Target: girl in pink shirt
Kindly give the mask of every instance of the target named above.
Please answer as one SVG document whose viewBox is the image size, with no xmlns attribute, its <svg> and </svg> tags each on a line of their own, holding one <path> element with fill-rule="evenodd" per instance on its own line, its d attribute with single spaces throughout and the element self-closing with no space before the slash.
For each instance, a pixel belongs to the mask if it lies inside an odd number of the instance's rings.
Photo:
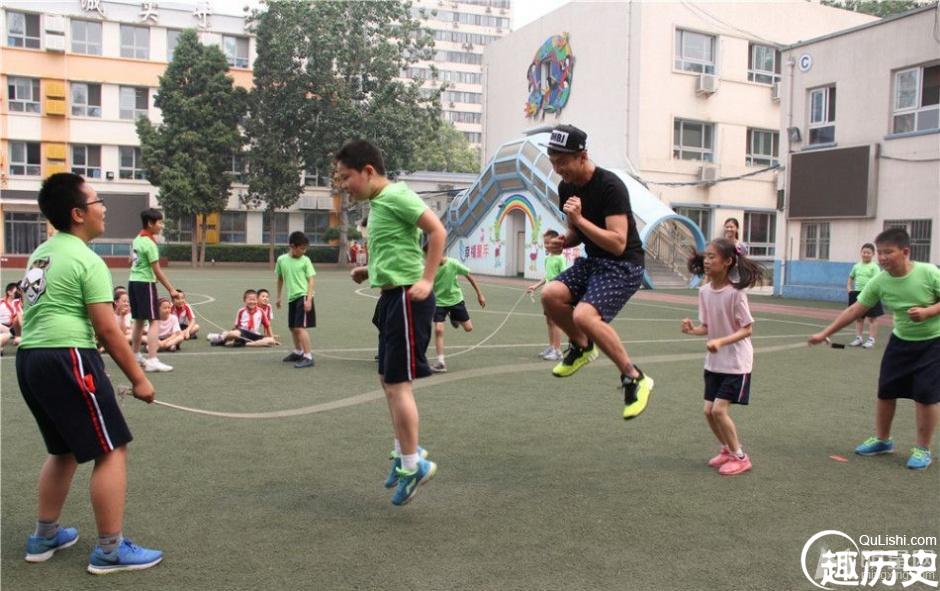
<svg viewBox="0 0 940 591">
<path fill-rule="evenodd" d="M 681 329 L 684 334 L 707 336 L 704 378 L 705 382 L 704 411 L 707 422 L 721 445 L 720 453 L 708 461 L 708 465 L 717 468 L 721 475 L 736 475 L 751 470 L 751 460 L 742 448 L 735 425 L 729 414 L 730 404 L 748 405 L 753 358 L 751 339 L 753 321 L 746 296 L 742 289 L 763 283 L 763 268 L 738 251 L 734 242 L 723 237 L 708 243 L 704 253 L 693 253 L 688 262 L 690 272 L 699 276 L 704 275 L 708 281 L 699 290 L 699 325 L 695 326 L 689 318 L 682 320 Z"/>
</svg>

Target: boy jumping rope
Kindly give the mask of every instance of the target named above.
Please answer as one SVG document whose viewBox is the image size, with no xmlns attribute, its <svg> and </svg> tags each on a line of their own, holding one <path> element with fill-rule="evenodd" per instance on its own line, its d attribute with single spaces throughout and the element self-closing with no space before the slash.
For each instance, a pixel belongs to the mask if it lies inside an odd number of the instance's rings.
<svg viewBox="0 0 940 591">
<path fill-rule="evenodd" d="M 69 173 L 52 174 L 43 184 L 38 199 L 40 211 L 59 232 L 40 245 L 29 259 L 26 275 L 21 282 L 25 297 L 23 336 L 16 360 L 16 373 L 22 396 L 36 420 L 48 452 L 39 477 L 39 505 L 35 532 L 28 537 L 25 557 L 28 562 L 42 562 L 79 541 L 76 528 L 60 527 L 59 520 L 77 465 L 94 460 L 90 483 L 91 500 L 98 532 L 97 544 L 90 555 L 87 571 L 97 574 L 150 568 L 162 560 L 162 552 L 139 547 L 122 536 L 126 491 L 126 446 L 132 439 L 95 344 L 95 334 L 132 385 L 134 396 L 150 404 L 156 395 L 114 319 L 110 270 L 86 243 L 105 232 L 105 203 L 80 176 Z"/>
<path fill-rule="evenodd" d="M 450 322 L 454 328 L 461 326 L 467 332 L 471 332 L 473 328 L 471 320 L 465 304 L 463 293 L 457 281 L 458 276 L 465 276 L 475 291 L 480 307 L 485 309 L 486 299 L 468 268 L 457 261 L 448 257 L 443 257 L 435 277 L 433 289 L 436 307 L 434 314 L 435 345 L 437 356 L 437 360 L 429 366 L 433 373 L 443 373 L 447 371 L 444 350 L 444 337 L 445 327 L 444 322 L 450 315 Z"/>
<path fill-rule="evenodd" d="M 132 338 L 132 348 L 138 361 L 146 372 L 172 372 L 173 367 L 163 363 L 157 358 L 159 343 L 159 308 L 156 284 L 158 280 L 167 290 L 171 298 L 176 298 L 177 292 L 159 266 L 159 252 L 154 238 L 162 232 L 164 225 L 163 214 L 155 209 L 148 209 L 141 212 L 142 230 L 132 243 L 131 259 L 132 263 L 128 285 L 131 313 L 134 323 Z M 140 352 L 142 332 L 147 321 L 149 325 L 147 340 L 147 355 L 146 360 Z"/>
<path fill-rule="evenodd" d="M 287 283 L 288 299 L 288 323 L 294 345 L 294 350 L 284 358 L 283 362 L 294 362 L 294 368 L 314 367 L 315 363 L 312 352 L 310 338 L 307 328 L 316 327 L 316 319 L 314 303 L 314 279 L 316 272 L 310 259 L 305 253 L 310 241 L 303 232 L 295 231 L 289 235 L 289 252 L 278 257 L 275 268 L 277 279 L 276 307 L 281 310 L 283 286 Z"/>
<path fill-rule="evenodd" d="M 433 284 L 443 252 L 446 230 L 440 221 L 418 196 L 403 183 L 392 183 L 387 177 L 381 152 L 366 140 L 348 142 L 335 156 L 337 174 L 342 187 L 355 199 L 370 201 L 368 244 L 368 267 L 355 267 L 350 274 L 357 284 L 368 278 L 371 286 L 382 289 L 373 320 L 379 330 L 378 371 L 388 404 L 395 436 L 391 470 L 385 484 L 386 488 L 397 487 L 391 501 L 395 506 L 410 502 L 418 489 L 436 474 L 436 463 L 423 458 L 428 453 L 419 446 L 419 418 L 412 387 L 412 380 L 430 375 L 425 353 L 429 342 L 431 325 L 435 307 Z M 420 243 L 422 230 L 427 236 L 427 254 L 425 258 Z"/>
<path fill-rule="evenodd" d="M 543 243 L 546 253 L 544 258 L 545 274 L 543 279 L 527 288 L 527 292 L 531 294 L 558 276 L 566 267 L 566 263 L 561 246 L 554 241 L 560 234 L 554 230 L 548 230 L 543 235 Z M 561 351 L 561 330 L 546 313 L 546 320 L 548 335 L 548 347 L 539 354 L 541 358 L 551 361 L 559 361 L 563 359 Z"/>
<path fill-rule="evenodd" d="M 856 454 L 867 456 L 890 453 L 896 448 L 890 434 L 898 397 L 914 399 L 916 427 L 916 444 L 907 463 L 908 468 L 918 470 L 927 468 L 932 462 L 930 446 L 940 415 L 940 298 L 940 270 L 933 264 L 910 261 L 910 237 L 904 229 L 892 228 L 880 233 L 875 241 L 879 262 L 883 270 L 868 283 L 859 295 L 856 302 L 845 310 L 825 329 L 809 338 L 809 345 L 820 344 L 882 301 L 894 312 L 894 329 L 883 356 L 880 370 L 875 415 L 875 433 L 855 449 Z"/>
<path fill-rule="evenodd" d="M 875 254 L 875 248 L 873 244 L 867 243 L 861 247 L 861 260 L 852 267 L 847 281 L 848 299 L 848 305 L 852 306 L 856 302 L 858 295 L 864 288 L 881 270 L 872 260 Z M 865 313 L 864 317 L 856 319 L 856 337 L 846 345 L 854 348 L 860 346 L 869 350 L 874 346 L 877 333 L 877 319 L 885 313 L 880 301 Z M 868 319 L 869 331 L 867 340 L 862 338 L 865 318 Z"/>
<path fill-rule="evenodd" d="M 578 258 L 573 265 L 547 284 L 542 293 L 544 312 L 570 337 L 569 347 L 563 360 L 551 370 L 556 377 L 568 377 L 597 357 L 596 345 L 613 361 L 620 373 L 620 383 L 624 393 L 623 419 L 633 419 L 646 409 L 655 382 L 632 363 L 616 331 L 608 324 L 642 285 L 645 257 L 633 215 L 628 192 L 622 181 L 613 173 L 595 165 L 588 157 L 585 132 L 571 125 L 560 125 L 553 130 L 547 145 L 549 159 L 555 171 L 562 179 L 558 186 L 559 206 L 567 216 L 568 228 L 566 235 L 552 240 L 556 247 L 574 246 L 583 242 L 588 256 Z"/>
</svg>

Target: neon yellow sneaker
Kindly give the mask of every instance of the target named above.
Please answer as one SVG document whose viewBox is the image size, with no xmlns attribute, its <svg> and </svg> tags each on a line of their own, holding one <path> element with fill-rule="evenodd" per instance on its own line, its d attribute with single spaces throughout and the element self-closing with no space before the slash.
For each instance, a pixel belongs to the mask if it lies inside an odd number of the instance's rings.
<svg viewBox="0 0 940 591">
<path fill-rule="evenodd" d="M 555 377 L 568 377 L 572 375 L 585 365 L 596 359 L 598 355 L 597 348 L 593 343 L 589 342 L 588 347 L 582 348 L 573 343 L 569 343 L 568 348 L 562 361 L 553 368 L 552 373 Z"/>
<path fill-rule="evenodd" d="M 640 373 L 639 377 L 633 378 L 626 376 L 621 376 L 622 383 L 622 387 L 624 391 L 624 407 L 623 416 L 624 420 L 629 420 L 638 416 L 646 410 L 654 385 L 654 380 L 637 368 Z"/>
</svg>

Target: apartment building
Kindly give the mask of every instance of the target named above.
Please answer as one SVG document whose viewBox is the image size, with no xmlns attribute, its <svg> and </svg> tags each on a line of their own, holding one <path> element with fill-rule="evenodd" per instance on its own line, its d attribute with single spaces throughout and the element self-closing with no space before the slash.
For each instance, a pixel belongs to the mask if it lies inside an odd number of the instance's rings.
<svg viewBox="0 0 940 591">
<path fill-rule="evenodd" d="M 776 265 L 775 289 L 780 295 L 840 301 L 845 298 L 846 278 L 862 246 L 888 227 L 903 226 L 912 237 L 911 259 L 940 265 L 940 240 L 936 239 L 940 221 L 940 32 L 937 27 L 940 10 L 936 4 L 792 45 L 783 49 L 784 75 L 781 103 L 781 150 L 787 160 L 783 189 L 786 199 L 785 220 L 779 248 L 785 252 Z"/>
</svg>

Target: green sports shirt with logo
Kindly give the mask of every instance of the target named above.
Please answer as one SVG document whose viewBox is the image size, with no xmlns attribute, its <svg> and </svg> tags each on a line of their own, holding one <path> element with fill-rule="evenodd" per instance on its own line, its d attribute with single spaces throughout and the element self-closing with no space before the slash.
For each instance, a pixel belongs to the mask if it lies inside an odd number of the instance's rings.
<svg viewBox="0 0 940 591">
<path fill-rule="evenodd" d="M 152 265 L 155 262 L 159 261 L 159 251 L 156 243 L 151 235 L 142 232 L 133 240 L 131 254 L 131 258 L 132 264 L 129 279 L 130 281 L 147 282 L 152 283 L 156 282 L 156 277 Z"/>
<path fill-rule="evenodd" d="M 103 260 L 79 238 L 66 232 L 59 232 L 40 245 L 30 257 L 25 275 L 20 285 L 23 292 L 23 332 L 20 348 L 26 349 L 45 348 L 95 348 L 94 332 L 85 307 L 89 304 L 113 302 L 111 274 Z"/>
<path fill-rule="evenodd" d="M 420 244 L 421 231 L 417 226 L 417 221 L 428 208 L 418 195 L 411 190 L 403 183 L 389 183 L 376 197 L 371 199 L 368 221 L 368 273 L 371 287 L 409 286 L 422 279 L 425 259 Z"/>
<path fill-rule="evenodd" d="M 922 322 L 917 322 L 908 317 L 908 310 L 913 307 L 929 307 L 940 301 L 940 268 L 931 264 L 919 262 L 912 262 L 912 271 L 903 277 L 895 277 L 886 271 L 882 271 L 870 281 L 858 296 L 858 301 L 868 307 L 872 307 L 880 301 L 894 313 L 894 325 L 893 334 L 901 339 L 909 341 L 922 341 L 940 337 L 940 315 L 936 315 Z"/>
<path fill-rule="evenodd" d="M 288 299 L 289 302 L 302 297 L 306 297 L 308 286 L 308 279 L 317 274 L 311 260 L 306 254 L 299 257 L 293 257 L 289 252 L 279 256 L 276 262 L 275 271 L 276 275 L 282 278 L 286 284 Z"/>
<path fill-rule="evenodd" d="M 447 307 L 455 305 L 464 300 L 464 296 L 456 278 L 460 275 L 465 276 L 470 275 L 470 269 L 453 259 L 445 257 L 444 261 L 439 268 L 435 278 L 433 289 L 437 307 Z"/>
</svg>

